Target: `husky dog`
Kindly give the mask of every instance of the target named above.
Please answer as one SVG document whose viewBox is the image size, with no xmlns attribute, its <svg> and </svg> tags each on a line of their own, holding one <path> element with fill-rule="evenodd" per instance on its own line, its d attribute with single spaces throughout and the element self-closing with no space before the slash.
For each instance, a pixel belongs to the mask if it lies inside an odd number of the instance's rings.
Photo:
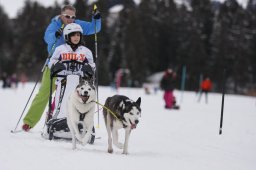
<svg viewBox="0 0 256 170">
<path fill-rule="evenodd" d="M 125 96 L 119 95 L 115 95 L 111 97 L 107 97 L 103 111 L 105 123 L 108 135 L 108 152 L 113 154 L 112 139 L 113 136 L 113 144 L 118 147 L 118 148 L 123 149 L 123 154 L 128 154 L 128 143 L 130 134 L 132 129 L 136 128 L 136 127 L 139 122 L 139 118 L 141 115 L 141 110 L 140 106 L 141 102 L 141 98 L 139 97 L 136 102 L 132 101 L 132 100 Z M 124 144 L 118 142 L 118 129 L 122 129 L 120 128 L 125 128 L 125 140 Z"/>
<path fill-rule="evenodd" d="M 76 139 L 82 143 L 83 145 L 87 144 L 87 143 L 91 136 L 94 123 L 95 100 L 96 94 L 95 88 L 92 82 L 82 79 L 81 78 L 79 84 L 76 88 L 74 92 L 72 92 L 68 100 L 67 107 L 67 123 L 71 133 L 73 149 L 76 149 Z M 83 128 L 82 133 L 81 131 L 80 133 L 79 126 Z"/>
</svg>

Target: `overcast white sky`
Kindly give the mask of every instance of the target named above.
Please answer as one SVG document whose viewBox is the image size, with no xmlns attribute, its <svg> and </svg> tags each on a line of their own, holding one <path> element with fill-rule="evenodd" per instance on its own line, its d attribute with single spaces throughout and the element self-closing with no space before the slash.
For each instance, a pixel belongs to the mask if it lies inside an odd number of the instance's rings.
<svg viewBox="0 0 256 170">
<path fill-rule="evenodd" d="M 15 18 L 17 14 L 18 10 L 22 9 L 22 8 L 24 5 L 25 0 L 0 0 L 0 4 L 4 9 L 4 10 L 10 18 Z M 65 0 L 31 0 L 32 1 L 37 1 L 43 5 L 45 6 L 49 6 L 53 5 L 55 1 L 59 2 L 57 3 L 61 3 Z M 236 1 L 240 2 L 244 7 L 248 0 L 238 0 Z M 70 0 L 71 3 L 74 3 L 75 0 Z M 218 0 L 222 2 L 226 0 Z M 94 1 L 96 0 L 91 0 Z M 178 1 L 180 0 L 175 0 Z M 135 0 L 137 1 L 139 0 Z"/>
<path fill-rule="evenodd" d="M 15 18 L 17 14 L 18 10 L 22 9 L 24 5 L 25 0 L 0 0 L 0 2 L 1 6 L 5 9 L 4 10 L 10 18 Z M 61 3 L 65 0 L 30 0 L 32 1 L 36 1 L 45 6 L 51 6 L 56 2 Z M 75 0 L 69 0 L 72 4 Z"/>
</svg>

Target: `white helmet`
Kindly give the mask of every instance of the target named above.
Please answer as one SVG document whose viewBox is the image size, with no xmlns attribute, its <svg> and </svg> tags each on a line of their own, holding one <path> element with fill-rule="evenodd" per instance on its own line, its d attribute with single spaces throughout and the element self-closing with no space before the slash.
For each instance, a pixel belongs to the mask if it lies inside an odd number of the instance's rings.
<svg viewBox="0 0 256 170">
<path fill-rule="evenodd" d="M 71 23 L 69 24 L 64 27 L 63 34 L 65 41 L 68 42 L 69 40 L 68 34 L 69 35 L 71 33 L 76 32 L 80 32 L 82 36 L 83 32 L 83 30 L 81 26 L 79 24 L 73 23 Z"/>
</svg>

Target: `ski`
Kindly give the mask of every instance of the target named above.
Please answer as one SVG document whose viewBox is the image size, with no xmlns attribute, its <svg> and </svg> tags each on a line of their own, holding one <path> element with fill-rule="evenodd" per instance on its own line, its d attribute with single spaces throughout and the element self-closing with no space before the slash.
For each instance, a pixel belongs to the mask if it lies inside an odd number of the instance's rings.
<svg viewBox="0 0 256 170">
<path fill-rule="evenodd" d="M 11 133 L 19 133 L 23 131 L 22 129 L 20 130 L 11 130 Z"/>
</svg>

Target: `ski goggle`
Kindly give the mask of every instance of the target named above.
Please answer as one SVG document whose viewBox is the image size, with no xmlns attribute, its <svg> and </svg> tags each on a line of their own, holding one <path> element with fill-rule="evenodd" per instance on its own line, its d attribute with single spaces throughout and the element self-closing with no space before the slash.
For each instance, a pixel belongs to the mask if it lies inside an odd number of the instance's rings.
<svg viewBox="0 0 256 170">
<path fill-rule="evenodd" d="M 70 19 L 75 19 L 77 17 L 75 16 L 71 16 L 67 14 L 62 14 L 65 18 Z"/>
</svg>

